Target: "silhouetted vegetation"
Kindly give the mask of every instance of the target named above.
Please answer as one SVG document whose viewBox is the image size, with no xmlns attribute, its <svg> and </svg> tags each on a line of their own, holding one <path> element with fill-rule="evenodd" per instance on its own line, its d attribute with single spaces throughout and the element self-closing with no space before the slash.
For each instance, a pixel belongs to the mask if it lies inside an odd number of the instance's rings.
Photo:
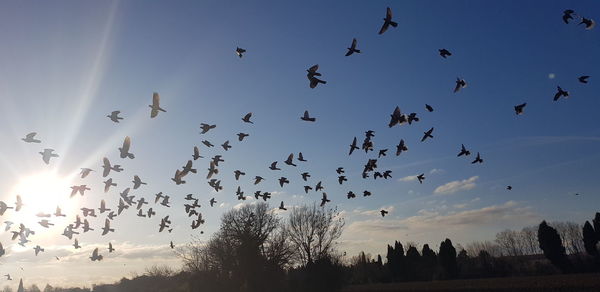
<svg viewBox="0 0 600 292">
<path fill-rule="evenodd" d="M 336 241 L 342 233 L 344 222 L 336 210 L 323 208 L 316 205 L 296 207 L 291 210 L 288 219 L 284 220 L 264 202 L 231 210 L 222 216 L 220 228 L 208 241 L 194 240 L 177 251 L 183 262 L 183 270 L 175 271 L 165 266 L 155 266 L 147 268 L 145 274 L 131 279 L 124 278 L 115 284 L 94 286 L 92 290 L 76 288 L 66 289 L 47 286 L 44 292 L 81 291 L 113 292 L 118 291 L 333 291 L 338 291 L 349 285 L 355 285 L 350 291 L 378 291 L 376 287 L 397 291 L 412 291 L 427 288 L 422 285 L 380 286 L 375 284 L 440 280 L 503 277 L 556 275 L 561 273 L 592 272 L 600 270 L 599 242 L 600 212 L 591 222 L 587 221 L 583 226 L 570 222 L 542 222 L 537 226 L 526 227 L 519 231 L 505 230 L 498 233 L 494 241 L 472 242 L 464 248 L 447 239 L 441 242 L 436 252 L 426 243 L 419 249 L 416 243 L 395 241 L 392 245 L 387 245 L 387 254 L 373 257 L 363 252 L 349 259 L 337 251 Z M 524 280 L 519 282 L 520 287 L 493 289 L 485 285 L 491 281 L 485 280 L 474 282 L 464 282 L 465 287 L 471 287 L 469 291 L 528 291 Z M 594 291 L 588 288 L 577 290 L 575 286 L 560 286 L 560 282 L 551 282 L 553 291 Z M 41 291 L 33 286 L 25 291 Z M 534 291 L 548 291 L 545 287 Z M 566 282 L 576 285 L 578 281 L 570 281 Z M 464 285 L 453 281 L 454 285 Z M 355 286 L 365 284 L 373 286 Z"/>
</svg>

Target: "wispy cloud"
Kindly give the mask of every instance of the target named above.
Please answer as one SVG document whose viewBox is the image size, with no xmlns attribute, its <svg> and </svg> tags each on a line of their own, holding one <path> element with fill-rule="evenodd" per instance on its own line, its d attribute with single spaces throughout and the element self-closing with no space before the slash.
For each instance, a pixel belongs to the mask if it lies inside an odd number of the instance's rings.
<svg viewBox="0 0 600 292">
<path fill-rule="evenodd" d="M 470 190 L 476 187 L 476 182 L 479 177 L 478 176 L 474 176 L 467 179 L 461 180 L 452 181 L 445 184 L 437 187 L 434 191 L 435 194 L 451 194 L 455 193 L 459 191 L 463 191 Z"/>
<path fill-rule="evenodd" d="M 408 182 L 417 180 L 417 175 L 410 175 L 412 176 L 408 176 L 401 178 L 399 178 L 398 181 Z"/>
</svg>

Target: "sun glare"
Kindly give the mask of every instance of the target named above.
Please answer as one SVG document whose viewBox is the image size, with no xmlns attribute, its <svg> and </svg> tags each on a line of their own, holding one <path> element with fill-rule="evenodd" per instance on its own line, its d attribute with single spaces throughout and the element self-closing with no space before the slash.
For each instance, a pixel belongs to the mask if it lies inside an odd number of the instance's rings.
<svg viewBox="0 0 600 292">
<path fill-rule="evenodd" d="M 12 209 L 6 213 L 10 213 L 10 220 L 17 224 L 22 223 L 27 227 L 32 229 L 41 234 L 46 233 L 42 231 L 58 228 L 64 228 L 64 222 L 72 217 L 68 215 L 74 214 L 77 204 L 78 198 L 70 198 L 70 190 L 71 182 L 69 178 L 60 177 L 53 173 L 47 172 L 24 177 L 16 184 L 11 193 L 10 198 L 6 203 L 10 206 L 16 207 L 17 195 L 20 196 L 23 204 L 20 210 Z M 37 223 L 45 219 L 56 225 L 47 228 L 42 227 Z M 57 206 L 61 208 L 61 213 L 68 216 L 63 217 L 55 217 Z"/>
</svg>

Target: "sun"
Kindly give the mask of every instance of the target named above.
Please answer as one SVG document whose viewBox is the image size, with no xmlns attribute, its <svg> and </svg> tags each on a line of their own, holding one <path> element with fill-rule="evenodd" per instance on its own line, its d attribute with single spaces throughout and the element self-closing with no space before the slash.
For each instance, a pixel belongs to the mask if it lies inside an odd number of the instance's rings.
<svg viewBox="0 0 600 292">
<path fill-rule="evenodd" d="M 45 172 L 24 177 L 14 186 L 10 196 L 6 202 L 9 206 L 14 207 L 17 200 L 17 195 L 21 198 L 23 205 L 19 211 L 12 209 L 8 210 L 6 214 L 10 213 L 10 221 L 16 224 L 22 223 L 27 227 L 43 234 L 45 230 L 64 228 L 66 220 L 71 218 L 76 210 L 78 203 L 78 198 L 70 198 L 71 185 L 72 185 L 71 179 L 65 177 L 61 177 L 51 172 Z M 37 223 L 44 219 L 50 221 L 54 225 L 49 228 L 45 228 Z M 64 217 L 56 217 L 54 214 L 59 206 L 62 214 L 68 215 Z"/>
</svg>

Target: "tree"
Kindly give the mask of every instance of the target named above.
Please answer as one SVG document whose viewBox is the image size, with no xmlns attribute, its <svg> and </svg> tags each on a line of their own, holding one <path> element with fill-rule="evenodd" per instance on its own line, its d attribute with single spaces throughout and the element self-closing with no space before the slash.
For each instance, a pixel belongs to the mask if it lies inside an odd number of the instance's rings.
<svg viewBox="0 0 600 292">
<path fill-rule="evenodd" d="M 421 257 L 416 247 L 411 245 L 406 252 L 405 260 L 404 279 L 410 281 L 417 280 L 418 271 L 420 264 Z"/>
<path fill-rule="evenodd" d="M 394 247 L 388 245 L 387 256 L 387 263 L 389 271 L 392 275 L 393 279 L 397 281 L 401 279 L 404 271 L 404 249 L 402 245 L 399 241 L 395 241 Z"/>
<path fill-rule="evenodd" d="M 524 251 L 524 244 L 522 244 L 521 237 L 519 232 L 507 229 L 503 231 L 496 234 L 496 239 L 495 241 L 502 250 L 502 254 L 510 256 L 518 256 L 523 255 Z"/>
<path fill-rule="evenodd" d="M 592 256 L 598 256 L 598 251 L 597 246 L 599 239 L 596 235 L 594 228 L 592 226 L 589 221 L 586 221 L 585 223 L 582 231 L 583 235 L 584 246 L 587 253 Z"/>
<path fill-rule="evenodd" d="M 447 240 L 441 242 L 439 251 L 438 256 L 438 260 L 442 268 L 444 273 L 444 277 L 449 279 L 456 278 L 458 274 L 458 270 L 456 258 L 457 254 L 455 249 L 450 239 L 445 239 Z"/>
<path fill-rule="evenodd" d="M 535 226 L 529 226 L 523 228 L 520 233 L 521 239 L 523 243 L 524 249 L 524 254 L 534 255 L 535 254 L 540 254 L 541 250 L 539 249 L 539 245 L 537 235 L 537 227 Z"/>
<path fill-rule="evenodd" d="M 596 239 L 597 237 L 600 241 L 600 212 L 598 212 L 595 214 L 595 218 L 593 220 L 593 225 L 596 235 Z"/>
<path fill-rule="evenodd" d="M 582 228 L 579 224 L 572 222 L 551 222 L 552 227 L 556 229 L 558 233 L 562 240 L 563 246 L 565 247 L 567 254 L 578 254 L 584 250 L 582 233 L 581 232 Z"/>
<path fill-rule="evenodd" d="M 561 237 L 555 229 L 547 224 L 546 221 L 542 221 L 539 226 L 538 231 L 538 235 L 539 245 L 544 254 L 549 261 L 558 268 L 564 273 L 571 271 L 571 264 L 567 258 L 565 248 L 562 243 Z"/>
<path fill-rule="evenodd" d="M 423 280 L 431 280 L 433 277 L 437 263 L 437 257 L 434 251 L 430 249 L 429 244 L 424 244 L 421 253 L 421 274 Z"/>
<path fill-rule="evenodd" d="M 315 203 L 312 205 L 295 208 L 291 211 L 288 219 L 286 231 L 293 248 L 297 251 L 298 259 L 301 265 L 306 265 L 316 260 L 330 256 L 335 250 L 335 242 L 341 235 L 344 225 L 343 218 L 340 217 L 338 211 L 334 209 L 326 209 L 319 207 Z"/>
</svg>

